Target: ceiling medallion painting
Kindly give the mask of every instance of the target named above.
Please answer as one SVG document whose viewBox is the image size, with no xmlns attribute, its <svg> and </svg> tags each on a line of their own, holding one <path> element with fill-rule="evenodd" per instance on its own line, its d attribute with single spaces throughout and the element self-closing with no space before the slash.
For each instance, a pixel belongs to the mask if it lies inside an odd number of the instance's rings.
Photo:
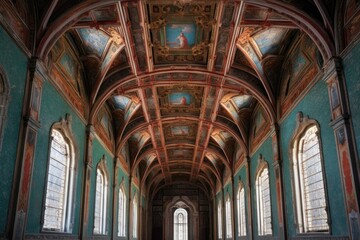
<svg viewBox="0 0 360 240">
<path fill-rule="evenodd" d="M 189 126 L 172 126 L 171 128 L 171 132 L 172 136 L 188 136 L 189 134 Z"/>
<path fill-rule="evenodd" d="M 203 94 L 203 87 L 192 87 L 176 86 L 174 87 L 159 87 L 158 92 L 161 114 L 163 116 L 176 116 L 180 117 L 187 116 L 191 116 L 198 117 L 200 113 L 201 102 Z"/>
<path fill-rule="evenodd" d="M 206 64 L 207 62 L 208 51 L 210 35 L 214 22 L 213 18 L 215 7 L 214 3 L 204 4 L 195 4 L 190 1 L 176 1 L 169 4 L 159 4 L 155 1 L 150 3 L 148 7 L 150 20 L 150 28 L 152 37 L 153 55 L 154 53 L 155 64 L 189 63 Z"/>
<path fill-rule="evenodd" d="M 175 121 L 177 122 L 168 123 L 164 125 L 164 131 L 166 139 L 173 139 L 179 142 L 181 142 L 184 138 L 188 138 L 195 139 L 196 137 L 196 130 L 198 126 L 198 125 L 193 123 L 191 124 L 188 122 L 181 122 Z"/>
</svg>

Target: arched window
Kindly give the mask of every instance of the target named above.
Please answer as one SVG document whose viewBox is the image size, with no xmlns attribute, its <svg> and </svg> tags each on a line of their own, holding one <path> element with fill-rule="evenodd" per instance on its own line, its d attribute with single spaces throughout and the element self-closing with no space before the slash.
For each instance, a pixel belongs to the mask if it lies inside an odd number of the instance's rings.
<svg viewBox="0 0 360 240">
<path fill-rule="evenodd" d="M 5 121 L 7 116 L 7 111 L 9 99 L 9 92 L 10 90 L 8 82 L 4 72 L 0 66 L 0 149 L 1 151 L 2 142 L 3 138 Z"/>
<path fill-rule="evenodd" d="M 126 196 L 123 188 L 122 186 L 119 190 L 119 194 L 118 211 L 118 236 L 123 237 L 127 236 L 126 235 Z"/>
<path fill-rule="evenodd" d="M 73 193 L 74 163 L 74 150 L 70 139 L 65 134 L 64 130 L 53 128 L 51 132 L 50 150 L 47 174 L 47 179 L 45 203 L 42 229 L 46 231 L 67 232 L 71 232 L 71 210 Z"/>
<path fill-rule="evenodd" d="M 258 229 L 258 235 L 271 235 L 272 233 L 271 207 L 269 176 L 267 164 L 263 161 L 262 166 L 258 172 L 256 180 L 256 193 L 257 207 Z"/>
<path fill-rule="evenodd" d="M 243 185 L 240 182 L 237 195 L 237 211 L 238 229 L 238 236 L 246 236 L 246 220 L 245 201 L 245 193 Z"/>
<path fill-rule="evenodd" d="M 106 170 L 105 165 L 105 159 L 103 156 L 103 158 L 98 165 L 96 175 L 95 205 L 94 218 L 94 234 L 107 234 L 106 229 L 107 205 L 108 183 Z"/>
<path fill-rule="evenodd" d="M 306 119 L 297 127 L 292 143 L 293 184 L 296 202 L 297 227 L 299 233 L 314 232 L 324 232 L 329 231 L 327 207 L 326 197 L 324 185 L 324 176 L 323 171 L 321 150 L 319 136 L 319 129 L 315 121 Z"/>
<path fill-rule="evenodd" d="M 232 236 L 232 224 L 231 209 L 231 205 L 230 196 L 228 196 L 225 203 L 226 222 L 226 238 L 231 238 Z"/>
<path fill-rule="evenodd" d="M 182 208 L 178 208 L 174 213 L 174 240 L 188 240 L 188 214 L 186 210 Z"/>
<path fill-rule="evenodd" d="M 217 214 L 218 220 L 218 238 L 221 239 L 222 239 L 222 212 L 221 201 L 219 201 L 218 206 Z"/>
<path fill-rule="evenodd" d="M 133 200 L 133 204 L 132 202 L 133 208 L 133 238 L 137 238 L 138 224 L 138 203 L 136 195 L 134 199 Z"/>
</svg>

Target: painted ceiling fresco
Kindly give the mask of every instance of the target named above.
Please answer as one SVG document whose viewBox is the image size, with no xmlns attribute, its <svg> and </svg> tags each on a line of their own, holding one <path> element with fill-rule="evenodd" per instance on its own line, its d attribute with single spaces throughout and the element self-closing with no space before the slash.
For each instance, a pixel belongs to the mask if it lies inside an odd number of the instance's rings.
<svg viewBox="0 0 360 240">
<path fill-rule="evenodd" d="M 311 22 L 306 16 L 310 15 L 317 20 L 324 16 L 316 7 L 308 3 L 303 6 L 296 5 L 295 1 L 282 1 L 281 5 L 275 1 L 175 0 L 138 0 L 134 1 L 95 1 L 86 7 L 70 8 L 76 4 L 65 0 L 54 7 L 54 13 L 49 19 L 49 27 L 53 32 L 44 32 L 44 38 L 39 45 L 44 46 L 44 50 L 39 52 L 45 55 L 52 75 L 57 82 L 65 78 L 62 89 L 84 116 L 94 119 L 106 109 L 108 116 L 100 121 L 104 129 L 114 131 L 106 136 L 112 137 L 109 147 L 139 179 L 142 185 L 150 192 L 164 184 L 179 181 L 190 181 L 203 187 L 210 193 L 219 185 L 218 180 L 235 170 L 256 147 L 271 127 L 271 122 L 284 116 L 285 112 L 277 113 L 277 104 L 283 105 L 285 110 L 298 97 L 294 88 L 306 86 L 307 81 L 319 71 L 323 62 L 322 56 L 328 56 L 320 40 L 314 44 L 310 29 L 319 29 L 318 21 Z M 76 14 L 61 15 L 61 10 L 66 8 L 70 11 L 80 10 Z M 294 4 L 284 11 L 285 4 Z M 50 38 L 59 35 L 59 40 Z"/>
<path fill-rule="evenodd" d="M 208 56 L 208 46 L 210 42 L 210 36 L 212 28 L 212 20 L 214 16 L 215 6 L 217 6 L 213 2 L 197 4 L 161 4 L 161 1 L 152 1 L 148 4 L 149 18 L 149 23 L 152 39 L 151 39 L 153 48 L 154 60 L 154 64 L 185 64 L 189 63 L 206 64 Z"/>
<path fill-rule="evenodd" d="M 106 33 L 101 30 L 94 29 L 90 28 L 82 28 L 77 30 L 78 33 L 83 41 L 83 45 L 85 49 L 88 54 L 94 53 L 95 54 L 99 57 L 101 57 L 110 38 Z"/>
</svg>

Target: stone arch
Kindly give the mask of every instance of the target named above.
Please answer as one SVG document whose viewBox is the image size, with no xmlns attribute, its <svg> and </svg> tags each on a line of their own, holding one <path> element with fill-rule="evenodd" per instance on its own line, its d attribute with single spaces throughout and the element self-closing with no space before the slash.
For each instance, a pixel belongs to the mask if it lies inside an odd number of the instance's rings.
<svg viewBox="0 0 360 240">
<path fill-rule="evenodd" d="M 188 240 L 195 240 L 199 239 L 199 210 L 196 204 L 189 198 L 185 196 L 174 196 L 172 200 L 164 204 L 165 205 L 164 218 L 164 223 L 166 223 L 164 230 L 165 239 L 173 239 L 173 232 L 174 218 L 173 220 L 174 213 L 177 208 L 183 208 L 188 211 L 188 234 L 189 232 Z"/>
</svg>

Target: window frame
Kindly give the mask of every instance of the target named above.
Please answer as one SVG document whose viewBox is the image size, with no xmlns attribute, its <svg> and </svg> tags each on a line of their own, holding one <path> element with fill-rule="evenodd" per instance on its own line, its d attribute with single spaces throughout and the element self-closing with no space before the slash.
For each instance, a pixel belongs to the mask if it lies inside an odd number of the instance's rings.
<svg viewBox="0 0 360 240">
<path fill-rule="evenodd" d="M 221 199 L 218 203 L 217 210 L 217 217 L 218 233 L 218 239 L 223 239 L 223 234 L 222 229 L 223 231 L 222 213 L 222 203 Z"/>
<path fill-rule="evenodd" d="M 107 220 L 109 195 L 109 176 L 106 165 L 106 159 L 104 154 L 102 158 L 100 161 L 97 166 L 96 171 L 95 181 L 94 208 L 93 229 L 93 234 L 96 235 L 107 235 L 108 233 L 108 224 Z M 100 173 L 103 178 L 103 189 L 102 196 L 100 196 L 102 200 L 100 205 L 101 211 L 100 219 L 101 224 L 99 230 L 99 232 L 96 232 L 95 227 L 95 218 L 96 220 L 95 212 L 97 205 L 97 200 L 96 202 L 97 196 L 96 197 L 97 191 L 97 182 L 99 174 Z"/>
<path fill-rule="evenodd" d="M 226 231 L 226 239 L 231 238 L 232 238 L 233 235 L 232 230 L 232 224 L 233 226 L 232 219 L 232 212 L 231 199 L 230 194 L 228 194 L 225 201 L 225 213 Z"/>
<path fill-rule="evenodd" d="M 133 239 L 137 239 L 138 237 L 138 202 L 137 195 L 134 195 L 134 197 L 132 201 L 132 237 Z"/>
<path fill-rule="evenodd" d="M 176 224 L 179 223 L 176 219 L 177 215 L 181 214 L 182 213 L 186 213 L 184 214 L 185 218 L 184 225 L 185 227 L 184 234 L 185 232 L 183 240 L 188 240 L 189 238 L 189 215 L 186 209 L 181 207 L 178 207 L 174 212 L 173 217 L 173 221 L 174 227 L 173 225 L 174 230 L 173 232 L 174 236 L 174 240 L 180 240 L 176 237 L 177 231 Z M 178 214 L 176 213 L 179 212 Z"/>
<path fill-rule="evenodd" d="M 303 116 L 302 112 L 299 112 L 297 116 L 297 125 L 294 131 L 291 142 L 289 147 L 290 163 L 291 174 L 292 188 L 292 192 L 294 215 L 294 219 L 296 227 L 297 234 L 312 235 L 317 234 L 331 234 L 331 224 L 328 224 L 331 222 L 329 208 L 329 202 L 326 182 L 326 174 L 324 164 L 323 151 L 321 137 L 320 126 L 316 120 L 311 119 L 307 116 Z M 302 181 L 301 171 L 299 170 L 300 166 L 299 155 L 300 154 L 299 150 L 303 150 L 299 146 L 302 140 L 308 131 L 313 127 L 316 128 L 315 133 L 317 137 L 317 142 L 319 149 L 319 157 L 320 159 L 319 164 L 321 164 L 321 172 L 323 184 L 323 188 L 325 201 L 325 209 L 327 221 L 327 230 L 318 230 L 308 231 L 307 226 L 305 214 L 304 203 L 306 197 L 302 196 L 303 192 Z"/>
<path fill-rule="evenodd" d="M 240 181 L 239 180 L 237 195 L 237 200 L 236 198 L 237 204 L 237 227 L 238 232 L 237 236 L 239 237 L 243 237 L 247 236 L 246 214 L 246 201 L 244 184 Z M 242 200 L 241 197 L 241 191 L 243 194 Z M 243 209 L 242 207 L 243 205 Z"/>
<path fill-rule="evenodd" d="M 272 212 L 271 189 L 270 173 L 268 164 L 260 155 L 260 163 L 258 167 L 255 182 L 256 201 L 257 213 L 257 221 L 258 235 L 261 236 L 272 236 L 273 234 L 273 216 Z M 269 206 L 270 218 L 271 222 L 270 224 L 270 228 L 267 228 L 264 216 L 266 211 L 263 200 L 264 200 L 262 194 L 264 190 L 261 187 L 259 182 L 260 178 L 266 169 L 267 173 L 268 182 L 269 200 L 270 204 Z"/>
<path fill-rule="evenodd" d="M 50 129 L 49 136 L 48 148 L 47 165 L 46 171 L 45 184 L 43 194 L 43 199 L 41 215 L 41 232 L 46 232 L 63 233 L 65 234 L 72 233 L 73 227 L 74 208 L 76 193 L 76 177 L 78 157 L 79 155 L 77 146 L 71 127 L 72 120 L 71 116 L 68 114 L 58 122 L 54 123 Z M 49 172 L 51 161 L 51 152 L 53 140 L 53 132 L 55 131 L 59 132 L 65 141 L 68 152 L 68 159 L 69 165 L 66 172 L 66 184 L 64 192 L 64 211 L 65 211 L 61 225 L 61 229 L 48 228 L 44 227 L 45 223 L 46 209 L 47 192 L 49 183 Z"/>
<path fill-rule="evenodd" d="M 124 184 L 122 184 L 119 188 L 119 192 L 118 197 L 119 195 L 118 204 L 118 232 L 117 236 L 120 237 L 126 237 L 126 215 L 127 217 L 126 210 L 127 209 L 126 207 L 127 203 L 126 198 L 127 200 Z M 120 202 L 121 199 L 123 199 L 123 202 Z"/>
</svg>

